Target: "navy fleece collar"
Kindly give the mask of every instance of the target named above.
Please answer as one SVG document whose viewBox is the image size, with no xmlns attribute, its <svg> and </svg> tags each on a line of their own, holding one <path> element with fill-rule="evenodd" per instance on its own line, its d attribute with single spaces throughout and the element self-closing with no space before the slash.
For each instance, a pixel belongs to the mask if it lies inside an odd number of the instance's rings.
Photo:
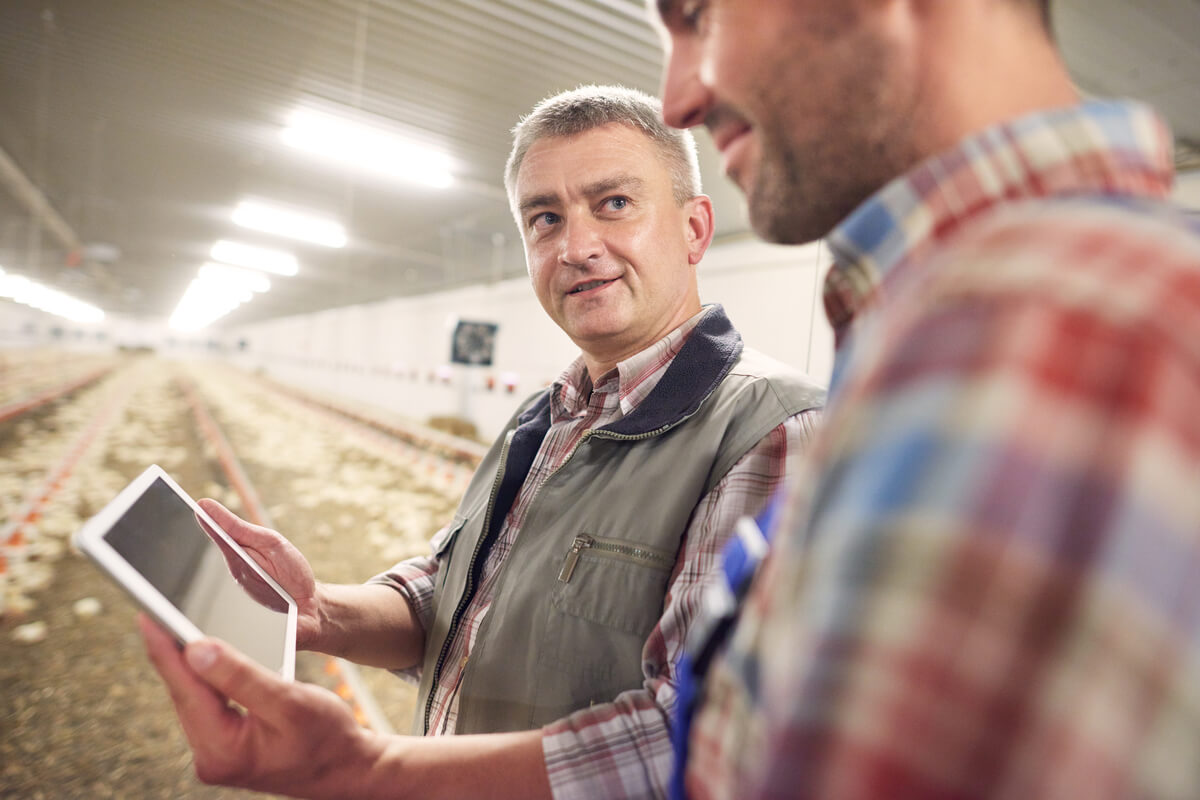
<svg viewBox="0 0 1200 800">
<path fill-rule="evenodd" d="M 715 304 L 711 311 L 701 319 L 652 392 L 628 415 L 599 430 L 625 435 L 639 435 L 656 431 L 674 424 L 692 415 L 729 372 L 744 348 L 743 340 L 719 304 Z M 522 427 L 536 420 L 535 429 L 547 430 L 550 422 L 550 398 L 548 390 L 520 416 L 518 424 Z"/>
</svg>

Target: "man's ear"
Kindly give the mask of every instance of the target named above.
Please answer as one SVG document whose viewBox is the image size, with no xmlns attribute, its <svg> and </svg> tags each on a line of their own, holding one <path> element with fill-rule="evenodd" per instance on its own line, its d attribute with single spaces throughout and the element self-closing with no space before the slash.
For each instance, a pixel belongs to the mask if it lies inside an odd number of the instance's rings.
<svg viewBox="0 0 1200 800">
<path fill-rule="evenodd" d="M 711 243 L 714 233 L 714 215 L 711 200 L 707 195 L 697 195 L 687 201 L 686 207 L 688 211 L 685 235 L 687 243 L 689 256 L 689 263 L 695 265 L 700 262 Z"/>
</svg>

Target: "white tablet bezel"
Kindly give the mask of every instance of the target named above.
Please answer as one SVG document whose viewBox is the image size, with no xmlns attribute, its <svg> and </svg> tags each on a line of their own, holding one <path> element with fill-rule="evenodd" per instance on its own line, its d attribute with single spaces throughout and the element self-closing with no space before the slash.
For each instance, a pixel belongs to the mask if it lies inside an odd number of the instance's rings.
<svg viewBox="0 0 1200 800">
<path fill-rule="evenodd" d="M 287 616 L 284 653 L 280 673 L 285 680 L 294 680 L 297 607 L 293 598 L 231 537 L 158 465 L 151 465 L 129 484 L 107 505 L 74 534 L 73 543 L 129 594 L 141 607 L 184 644 L 203 638 L 204 634 L 198 626 L 174 605 L 106 540 L 106 536 L 113 526 L 156 480 L 160 480 L 181 498 L 205 524 L 229 546 L 229 550 L 241 559 L 287 602 Z"/>
</svg>

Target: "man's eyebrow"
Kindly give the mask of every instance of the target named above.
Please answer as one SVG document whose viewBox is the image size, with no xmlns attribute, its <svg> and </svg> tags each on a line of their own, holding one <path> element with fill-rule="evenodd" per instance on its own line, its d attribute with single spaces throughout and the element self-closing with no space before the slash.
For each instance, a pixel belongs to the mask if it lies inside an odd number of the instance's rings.
<svg viewBox="0 0 1200 800">
<path fill-rule="evenodd" d="M 646 181 L 634 175 L 620 175 L 603 179 L 581 186 L 581 192 L 584 197 L 590 198 L 618 190 L 638 190 L 644 187 Z M 535 208 L 552 207 L 562 203 L 558 194 L 552 192 L 532 195 L 520 201 L 518 208 L 519 212 L 523 216 Z"/>
<path fill-rule="evenodd" d="M 632 175 L 620 175 L 593 182 L 582 187 L 583 194 L 587 197 L 593 197 L 621 189 L 641 189 L 645 183 L 642 178 Z"/>
<path fill-rule="evenodd" d="M 522 215 L 535 208 L 555 205 L 559 203 L 559 198 L 557 194 L 553 193 L 544 193 L 531 196 L 521 201 L 519 205 L 519 210 Z"/>
</svg>

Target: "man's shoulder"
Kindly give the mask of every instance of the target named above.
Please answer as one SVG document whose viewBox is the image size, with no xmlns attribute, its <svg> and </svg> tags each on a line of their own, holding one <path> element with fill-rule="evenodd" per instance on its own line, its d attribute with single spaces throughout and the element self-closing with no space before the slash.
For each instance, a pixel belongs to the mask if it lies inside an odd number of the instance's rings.
<svg viewBox="0 0 1200 800">
<path fill-rule="evenodd" d="M 1084 266 L 1127 258 L 1131 252 L 1144 252 L 1149 248 L 1167 255 L 1200 258 L 1200 216 L 1165 200 L 1084 195 L 1033 200 L 1003 206 L 965 227 L 941 249 L 940 256 L 949 260 L 961 255 L 994 253 L 1032 259 L 1054 257 Z"/>
<path fill-rule="evenodd" d="M 728 389 L 737 392 L 750 392 L 757 388 L 772 391 L 786 406 L 795 407 L 797 411 L 824 406 L 826 392 L 824 388 L 808 375 L 796 368 L 746 345 L 730 370 L 724 382 Z"/>
<path fill-rule="evenodd" d="M 1079 194 L 1032 199 L 1001 205 L 991 213 L 983 215 L 978 225 L 966 228 L 968 241 L 990 232 L 994 235 L 1005 230 L 1017 230 L 1042 236 L 1066 226 L 1083 231 L 1102 229 L 1115 238 L 1136 239 L 1169 231 L 1182 237 L 1175 243 L 1193 247 L 1200 246 L 1200 216 L 1165 198 L 1120 195 Z"/>
<path fill-rule="evenodd" d="M 730 375 L 740 375 L 753 377 L 810 380 L 803 372 L 792 366 L 748 346 L 743 346 L 741 353 L 730 370 Z"/>
<path fill-rule="evenodd" d="M 1075 300 L 1095 310 L 1130 310 L 1130 293 L 1143 294 L 1143 309 L 1172 288 L 1200 287 L 1200 220 L 1166 201 L 1097 197 L 1068 197 L 1016 203 L 991 213 L 968 226 L 932 254 L 918 289 L 928 302 L 960 295 Z"/>
</svg>

